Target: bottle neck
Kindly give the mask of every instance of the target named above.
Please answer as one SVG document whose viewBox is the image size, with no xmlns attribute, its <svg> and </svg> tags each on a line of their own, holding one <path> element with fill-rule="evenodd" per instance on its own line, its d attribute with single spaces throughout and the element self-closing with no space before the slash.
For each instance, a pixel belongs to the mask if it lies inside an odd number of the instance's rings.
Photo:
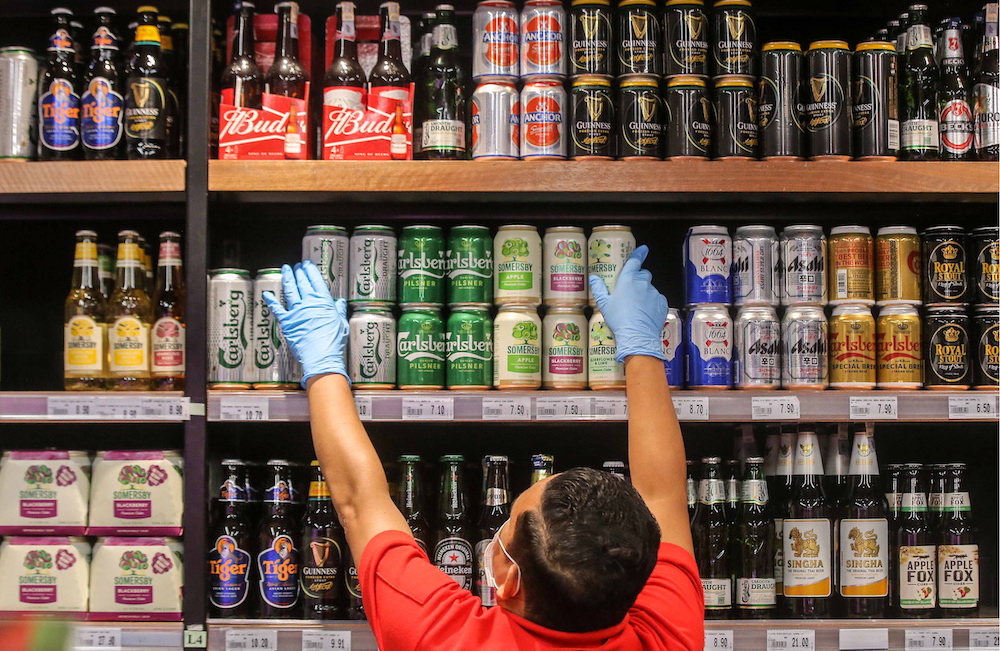
<svg viewBox="0 0 1000 651">
<path fill-rule="evenodd" d="M 390 16 L 388 11 L 383 11 L 380 21 L 381 35 L 380 50 L 379 57 L 401 61 L 400 27 L 399 26 L 398 17 L 394 17 Z"/>
<path fill-rule="evenodd" d="M 294 20 L 290 10 L 283 10 L 279 18 L 280 28 L 276 48 L 276 57 L 280 57 L 298 59 L 298 54 L 297 25 Z"/>
<path fill-rule="evenodd" d="M 116 278 L 117 288 L 123 290 L 142 290 L 145 286 L 145 276 L 141 261 L 142 254 L 137 243 L 133 242 L 119 243 L 118 252 Z"/>
<path fill-rule="evenodd" d="M 100 285 L 99 267 L 96 242 L 91 241 L 79 241 L 76 245 L 72 286 L 76 289 L 99 289 Z"/>
<path fill-rule="evenodd" d="M 422 486 L 419 472 L 414 463 L 405 463 L 403 470 L 403 480 L 400 485 L 399 492 L 399 507 L 404 513 L 404 515 L 416 515 L 420 513 L 423 505 Z"/>
<path fill-rule="evenodd" d="M 235 42 L 235 46 L 233 54 L 233 58 L 254 57 L 254 44 L 255 40 L 253 22 L 253 14 L 248 11 L 244 10 L 239 13 L 237 20 Z"/>
<path fill-rule="evenodd" d="M 455 50 L 457 47 L 457 34 L 455 26 L 449 21 L 445 22 L 442 21 L 435 25 L 433 32 L 432 43 L 432 50 L 445 51 Z"/>
<path fill-rule="evenodd" d="M 466 511 L 465 500 L 462 488 L 462 480 L 460 467 L 456 464 L 451 464 L 443 475 L 439 501 L 439 511 L 443 520 L 451 520 L 465 517 Z"/>
<path fill-rule="evenodd" d="M 483 497 L 485 506 L 489 508 L 505 505 L 510 502 L 508 486 L 507 472 L 506 463 L 502 464 L 492 465 L 488 466 L 484 493 Z"/>
</svg>

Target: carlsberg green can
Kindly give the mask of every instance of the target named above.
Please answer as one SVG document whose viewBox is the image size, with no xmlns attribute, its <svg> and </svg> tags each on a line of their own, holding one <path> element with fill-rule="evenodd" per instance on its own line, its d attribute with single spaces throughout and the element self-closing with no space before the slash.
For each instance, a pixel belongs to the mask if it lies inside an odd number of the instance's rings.
<svg viewBox="0 0 1000 651">
<path fill-rule="evenodd" d="M 451 305 L 464 303 L 477 304 L 491 304 L 493 300 L 493 240 L 487 227 L 471 225 L 463 225 L 452 228 L 449 233 L 447 252 L 448 265 L 447 302 Z"/>
<path fill-rule="evenodd" d="M 418 303 L 403 306 L 403 312 L 399 320 L 397 331 L 397 383 L 400 389 L 440 389 L 444 386 L 445 374 L 445 334 L 439 306 Z"/>
<path fill-rule="evenodd" d="M 440 305 L 444 302 L 444 286 L 447 263 L 443 233 L 441 227 L 425 225 L 404 226 L 399 240 L 397 266 L 399 288 L 398 295 L 400 304 L 426 303 Z"/>
<path fill-rule="evenodd" d="M 451 313 L 448 319 L 446 340 L 447 362 L 446 380 L 448 389 L 477 390 L 486 390 L 492 386 L 493 364 L 493 323 L 487 307 L 480 305 L 459 304 L 451 306 Z"/>
</svg>

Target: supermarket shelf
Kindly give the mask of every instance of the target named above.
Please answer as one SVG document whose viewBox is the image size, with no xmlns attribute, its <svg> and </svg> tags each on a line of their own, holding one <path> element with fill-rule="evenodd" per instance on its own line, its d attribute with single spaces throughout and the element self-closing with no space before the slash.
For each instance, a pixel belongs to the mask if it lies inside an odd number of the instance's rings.
<svg viewBox="0 0 1000 651">
<path fill-rule="evenodd" d="M 70 627 L 70 642 L 66 648 L 75 651 L 98 651 L 102 649 L 113 649 L 123 651 L 162 651 L 166 649 L 174 650 L 182 648 L 183 627 L 182 623 L 136 623 L 96 622 L 94 623 L 73 623 Z"/>
<path fill-rule="evenodd" d="M 74 422 L 97 423 L 128 422 L 182 422 L 190 419 L 190 400 L 178 392 L 64 392 L 0 392 L 0 421 L 25 423 L 36 422 Z"/>
<path fill-rule="evenodd" d="M 0 203 L 54 203 L 184 201 L 186 162 L 182 160 L 151 160 L 147 161 L 80 161 L 9 163 L 0 164 Z"/>
</svg>

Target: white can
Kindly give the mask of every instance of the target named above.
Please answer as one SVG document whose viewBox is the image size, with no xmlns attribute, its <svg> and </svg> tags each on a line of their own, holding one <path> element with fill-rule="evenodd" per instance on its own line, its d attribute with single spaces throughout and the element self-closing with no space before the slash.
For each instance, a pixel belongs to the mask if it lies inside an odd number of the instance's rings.
<svg viewBox="0 0 1000 651">
<path fill-rule="evenodd" d="M 555 306 L 548 309 L 542 324 L 543 356 L 542 379 L 544 388 L 563 389 L 583 389 L 587 387 L 587 351 L 588 323 L 583 314 L 582 307 L 574 306 Z"/>
<path fill-rule="evenodd" d="M 396 322 L 388 306 L 381 304 L 356 304 L 349 323 L 348 370 L 354 390 L 367 389 L 395 389 L 396 375 Z"/>
<path fill-rule="evenodd" d="M 542 270 L 541 261 L 541 239 L 535 227 L 527 225 L 506 225 L 500 227 L 493 242 L 495 267 L 494 280 L 494 301 L 498 306 L 510 303 L 524 303 L 534 306 L 541 305 Z"/>
<path fill-rule="evenodd" d="M 478 80 L 490 76 L 509 77 L 517 77 L 519 73 L 519 46 L 520 40 L 519 15 L 514 3 L 509 0 L 484 0 L 479 2 L 473 16 L 474 26 L 473 61 L 473 79 Z"/>
<path fill-rule="evenodd" d="M 393 230 L 385 226 L 359 226 L 354 230 L 350 239 L 349 263 L 350 273 L 349 302 L 390 303 L 396 301 L 397 271 L 397 240 Z"/>
<path fill-rule="evenodd" d="M 493 386 L 500 389 L 539 389 L 542 381 L 542 359 L 540 341 L 541 323 L 535 305 L 528 303 L 512 303 L 501 306 L 494 323 L 494 349 Z"/>
<path fill-rule="evenodd" d="M 520 157 L 520 95 L 511 81 L 504 79 L 486 79 L 476 87 L 471 101 L 472 156 L 473 160 L 514 160 Z"/>
<path fill-rule="evenodd" d="M 521 130 L 520 153 L 522 160 L 565 160 L 567 156 L 567 135 L 565 126 L 567 111 L 567 94 L 560 79 L 548 77 L 529 80 L 525 84 L 520 94 L 521 122 Z"/>
<path fill-rule="evenodd" d="M 636 247 L 635 239 L 629 227 L 620 225 L 609 225 L 594 227 L 588 242 L 588 275 L 596 275 L 604 281 L 609 293 L 613 291 L 618 277 L 624 264 L 628 259 Z M 597 305 L 588 287 L 588 301 L 593 308 Z"/>
<path fill-rule="evenodd" d="M 241 269 L 223 268 L 209 271 L 208 296 L 208 342 L 207 347 L 209 374 L 208 381 L 211 388 L 233 390 L 249 389 L 256 375 L 251 361 L 252 351 L 252 335 L 253 289 L 249 271 Z"/>
<path fill-rule="evenodd" d="M 523 78 L 539 75 L 545 75 L 565 77 L 567 73 L 567 61 L 565 41 L 565 27 L 566 15 L 560 0 L 527 0 L 522 11 L 520 29 L 520 73 Z"/>
<path fill-rule="evenodd" d="M 314 225 L 308 227 L 302 242 L 302 261 L 310 260 L 317 266 L 324 278 L 333 298 L 348 298 L 348 274 L 349 240 L 346 229 L 339 226 Z"/>
<path fill-rule="evenodd" d="M 589 387 L 593 390 L 599 390 L 621 388 L 625 386 L 625 377 L 624 364 L 616 362 L 617 348 L 613 333 L 598 310 L 594 311 L 589 323 L 588 368 Z"/>
<path fill-rule="evenodd" d="M 546 229 L 543 241 L 543 300 L 546 305 L 585 305 L 587 298 L 587 261 L 586 252 L 587 242 L 583 229 L 579 227 L 561 226 Z"/>
</svg>

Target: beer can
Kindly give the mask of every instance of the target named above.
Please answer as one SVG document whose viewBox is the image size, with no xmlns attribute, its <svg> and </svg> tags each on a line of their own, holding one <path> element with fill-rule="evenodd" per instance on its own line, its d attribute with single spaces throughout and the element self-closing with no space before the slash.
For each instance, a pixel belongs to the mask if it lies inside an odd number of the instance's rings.
<svg viewBox="0 0 1000 651">
<path fill-rule="evenodd" d="M 766 225 L 750 225 L 737 228 L 732 243 L 733 252 L 732 265 L 733 299 L 736 306 L 753 305 L 762 305 L 777 306 L 779 302 L 779 282 L 781 265 L 778 239 L 774 228 Z"/>
<path fill-rule="evenodd" d="M 0 160 L 26 161 L 35 157 L 37 149 L 36 139 L 37 117 L 36 107 L 38 94 L 37 89 L 39 73 L 39 65 L 32 49 L 18 46 L 0 47 L 0 132 Z"/>
<path fill-rule="evenodd" d="M 497 235 L 494 239 L 494 259 L 495 263 L 494 284 L 494 300 L 497 305 L 512 303 L 528 304 L 536 306 L 541 303 L 543 273 L 542 268 L 541 240 L 535 227 L 528 225 L 505 225 L 498 228 Z"/>
<path fill-rule="evenodd" d="M 963 305 L 968 304 L 971 293 L 968 282 L 967 267 L 966 235 L 962 228 L 958 226 L 941 225 L 928 227 L 921 235 L 922 245 L 922 265 L 924 270 L 923 287 L 923 301 L 925 305 L 940 304 L 950 304 Z"/>
<path fill-rule="evenodd" d="M 615 103 L 611 95 L 611 82 L 607 78 L 592 76 L 574 77 L 570 94 L 569 109 L 569 121 L 571 138 L 569 156 L 572 160 L 612 160 L 615 154 L 614 139 L 616 122 L 615 117 Z"/>
<path fill-rule="evenodd" d="M 397 241 L 392 229 L 385 226 L 366 225 L 355 228 L 350 239 L 349 264 L 350 272 L 349 303 L 393 303 L 396 299 L 397 253 Z"/>
<path fill-rule="evenodd" d="M 477 160 L 514 160 L 520 157 L 520 96 L 512 82 L 505 79 L 487 79 L 478 85 L 472 96 L 470 121 L 472 132 L 472 159 Z"/>
<path fill-rule="evenodd" d="M 537 76 L 554 77 L 565 77 L 567 73 L 567 56 L 565 50 L 565 13 L 560 0 L 526 0 L 521 16 L 520 29 L 520 74 L 523 79 Z"/>
<path fill-rule="evenodd" d="M 758 122 L 760 141 L 760 155 L 763 160 L 801 160 L 803 156 L 804 131 L 802 121 L 802 100 L 801 96 L 803 57 L 800 44 L 793 42 L 782 41 L 765 43 L 761 50 L 761 77 L 759 82 L 758 111 Z"/>
<path fill-rule="evenodd" d="M 714 110 L 707 94 L 705 80 L 692 76 L 671 77 L 667 82 L 666 99 L 666 158 L 670 160 L 696 159 L 707 160 L 712 152 L 712 137 L 714 118 Z"/>
<path fill-rule="evenodd" d="M 663 26 L 664 52 L 664 74 L 668 76 L 685 75 L 708 76 L 709 25 L 702 0 L 668 0 L 665 5 Z"/>
<path fill-rule="evenodd" d="M 750 0 L 715 0 L 712 15 L 712 39 L 713 76 L 726 75 L 743 75 L 757 77 L 756 29 L 754 19 L 750 12 L 751 4 Z"/>
<path fill-rule="evenodd" d="M 403 228 L 398 242 L 397 271 L 399 280 L 398 295 L 400 304 L 423 303 L 441 305 L 444 300 L 445 277 L 447 269 L 446 248 L 443 233 L 440 227 L 428 225 L 408 225 Z"/>
<path fill-rule="evenodd" d="M 396 339 L 396 383 L 400 389 L 441 389 L 445 385 L 446 373 L 446 337 L 440 306 L 426 303 L 404 304 L 398 324 Z"/>
<path fill-rule="evenodd" d="M 588 323 L 580 306 L 551 306 L 542 322 L 543 359 L 542 374 L 542 386 L 546 388 L 572 390 L 577 389 L 587 388 L 587 348 L 584 339 L 587 335 Z"/>
<path fill-rule="evenodd" d="M 349 321 L 348 369 L 352 385 L 355 390 L 368 389 L 394 389 L 396 384 L 396 322 L 392 315 L 390 307 L 382 303 L 357 303 L 352 305 L 353 312 Z"/>
<path fill-rule="evenodd" d="M 253 388 L 258 389 L 297 389 L 301 380 L 302 372 L 274 316 L 263 298 L 263 292 L 271 291 L 280 303 L 284 302 L 281 268 L 267 268 L 259 270 L 253 284 Z"/>
<path fill-rule="evenodd" d="M 689 229 L 684 243 L 685 284 L 686 304 L 691 305 L 710 303 L 731 305 L 731 282 L 732 242 L 727 228 L 722 226 L 696 226 Z"/>
<path fill-rule="evenodd" d="M 858 226 L 838 226 L 831 229 L 828 245 L 829 272 L 828 283 L 830 305 L 857 303 L 870 305 L 874 303 L 873 239 L 868 227 Z"/>
<path fill-rule="evenodd" d="M 1000 300 L 1000 229 L 996 226 L 984 226 L 973 229 L 970 234 L 970 257 L 975 256 L 972 272 L 970 278 L 972 286 L 972 301 L 978 305 L 997 304 Z"/>
<path fill-rule="evenodd" d="M 826 238 L 821 227 L 809 225 L 795 225 L 784 228 L 781 234 L 779 247 L 783 270 L 781 288 L 781 305 L 825 305 L 827 300 L 825 260 L 826 256 Z"/>
<path fill-rule="evenodd" d="M 656 78 L 649 76 L 632 76 L 621 80 L 619 87 L 619 100 L 620 116 L 617 143 L 617 155 L 620 160 L 661 160 L 663 156 L 663 136 L 664 108 L 660 97 Z"/>
<path fill-rule="evenodd" d="M 750 78 L 735 76 L 722 76 L 714 80 L 716 118 L 717 122 L 717 136 L 715 140 L 715 157 L 720 160 L 756 160 L 758 153 L 758 128 L 756 112 L 757 96 Z"/>
<path fill-rule="evenodd" d="M 619 76 L 634 75 L 648 75 L 657 76 L 662 74 L 661 35 L 659 19 L 655 0 L 621 0 L 618 4 L 617 72 Z"/>
<path fill-rule="evenodd" d="M 250 389 L 254 374 L 251 358 L 252 352 L 251 342 L 253 302 L 253 287 L 248 270 L 229 268 L 209 270 L 208 297 L 208 343 L 207 347 L 209 374 L 208 383 L 212 389 L 238 390 Z"/>
<path fill-rule="evenodd" d="M 963 306 L 928 306 L 924 319 L 922 336 L 924 344 L 924 387 L 928 389 L 967 389 L 971 386 L 974 376 L 970 354 L 970 319 Z"/>
<path fill-rule="evenodd" d="M 881 389 L 919 389 L 923 384 L 923 350 L 920 319 L 915 306 L 903 304 L 892 304 L 882 308 L 877 320 L 876 335 L 877 361 L 877 387 Z"/>
<path fill-rule="evenodd" d="M 565 131 L 565 119 L 567 95 L 560 80 L 552 78 L 533 78 L 525 83 L 521 93 L 522 126 L 521 130 L 520 155 L 523 160 L 562 160 L 566 158 L 568 149 Z"/>
<path fill-rule="evenodd" d="M 462 225 L 450 228 L 446 254 L 448 262 L 447 288 L 447 301 L 449 305 L 469 303 L 476 304 L 491 304 L 493 300 L 493 241 L 488 227 L 475 225 Z"/>
<path fill-rule="evenodd" d="M 446 343 L 446 380 L 448 389 L 475 390 L 486 390 L 492 386 L 494 345 L 493 338 L 493 324 L 488 307 L 482 305 L 464 304 L 455 304 L 450 306 L 450 314 L 447 322 Z"/>
<path fill-rule="evenodd" d="M 662 346 L 661 351 L 665 357 L 664 364 L 668 386 L 675 388 L 684 388 L 684 350 L 682 334 L 683 330 L 683 322 L 679 310 L 675 308 L 669 308 L 665 323 L 661 333 Z"/>
<path fill-rule="evenodd" d="M 975 308 L 973 323 L 973 388 L 979 390 L 991 390 L 995 391 L 1000 383 L 1000 312 L 996 305 L 982 305 Z"/>
<path fill-rule="evenodd" d="M 605 225 L 594 227 L 588 240 L 587 267 L 587 275 L 600 277 L 604 282 L 609 292 L 613 291 L 622 268 L 636 247 L 636 242 L 630 227 L 621 225 Z M 588 282 L 588 297 L 591 307 L 596 307 L 596 303 L 590 290 Z"/>
<path fill-rule="evenodd" d="M 587 277 L 587 242 L 583 228 L 568 226 L 547 228 L 543 241 L 543 300 L 546 305 L 584 305 L 587 301 L 588 282 Z"/>
<path fill-rule="evenodd" d="M 847 43 L 842 41 L 816 41 L 810 45 L 806 58 L 808 84 L 804 109 L 806 131 L 809 145 L 810 159 L 816 161 L 846 161 L 851 159 L 851 126 L 849 84 L 851 77 L 851 54 Z"/>
<path fill-rule="evenodd" d="M 882 227 L 876 232 L 875 249 L 875 297 L 877 305 L 906 304 L 917 305 L 921 304 L 921 242 L 915 227 L 903 226 Z"/>
<path fill-rule="evenodd" d="M 477 4 L 473 17 L 474 38 L 473 45 L 473 79 L 477 81 L 485 77 L 519 77 L 519 48 L 520 40 L 519 15 L 514 3 L 508 0 L 483 0 Z"/>
<path fill-rule="evenodd" d="M 534 304 L 522 303 L 509 303 L 501 305 L 493 326 L 494 358 L 493 371 L 493 386 L 500 389 L 520 389 L 524 390 L 539 389 L 542 380 L 541 367 L 542 359 L 540 341 L 541 322 Z"/>
<path fill-rule="evenodd" d="M 728 389 L 733 385 L 732 368 L 733 346 L 733 326 L 728 307 L 721 304 L 701 304 L 689 309 L 684 336 L 686 352 L 686 384 L 689 389 Z"/>
<path fill-rule="evenodd" d="M 733 366 L 734 385 L 741 389 L 778 389 L 781 384 L 781 333 L 782 327 L 774 307 L 766 305 L 742 306 L 738 312 L 734 327 Z"/>
<path fill-rule="evenodd" d="M 821 390 L 826 388 L 829 383 L 827 346 L 828 334 L 828 323 L 822 307 L 813 305 L 793 305 L 786 308 L 782 323 L 782 387 L 792 390 L 814 389 Z"/>
<path fill-rule="evenodd" d="M 900 132 L 898 90 L 898 60 L 893 43 L 874 41 L 858 44 L 854 56 L 852 116 L 853 120 L 853 138 L 854 154 L 858 160 L 876 161 L 881 160 L 895 160 L 900 142 Z"/>
<path fill-rule="evenodd" d="M 862 304 L 841 304 L 834 307 L 829 323 L 829 365 L 830 387 L 834 389 L 874 389 L 876 384 L 875 320 L 868 305 Z"/>
<path fill-rule="evenodd" d="M 612 41 L 613 37 L 612 14 L 609 0 L 573 0 L 571 4 L 570 17 L 570 75 L 591 75 L 610 76 L 612 72 Z"/>
<path fill-rule="evenodd" d="M 617 362 L 617 346 L 613 333 L 606 323 L 603 316 L 599 310 L 595 309 L 589 322 L 588 359 L 588 384 L 591 390 L 604 390 L 622 388 L 626 384 L 625 379 L 624 364 Z"/>
<path fill-rule="evenodd" d="M 349 263 L 349 240 L 346 229 L 340 226 L 322 225 L 314 225 L 308 227 L 302 241 L 302 261 L 310 260 L 316 265 L 324 279 L 333 298 L 338 299 L 348 297 Z"/>
</svg>

